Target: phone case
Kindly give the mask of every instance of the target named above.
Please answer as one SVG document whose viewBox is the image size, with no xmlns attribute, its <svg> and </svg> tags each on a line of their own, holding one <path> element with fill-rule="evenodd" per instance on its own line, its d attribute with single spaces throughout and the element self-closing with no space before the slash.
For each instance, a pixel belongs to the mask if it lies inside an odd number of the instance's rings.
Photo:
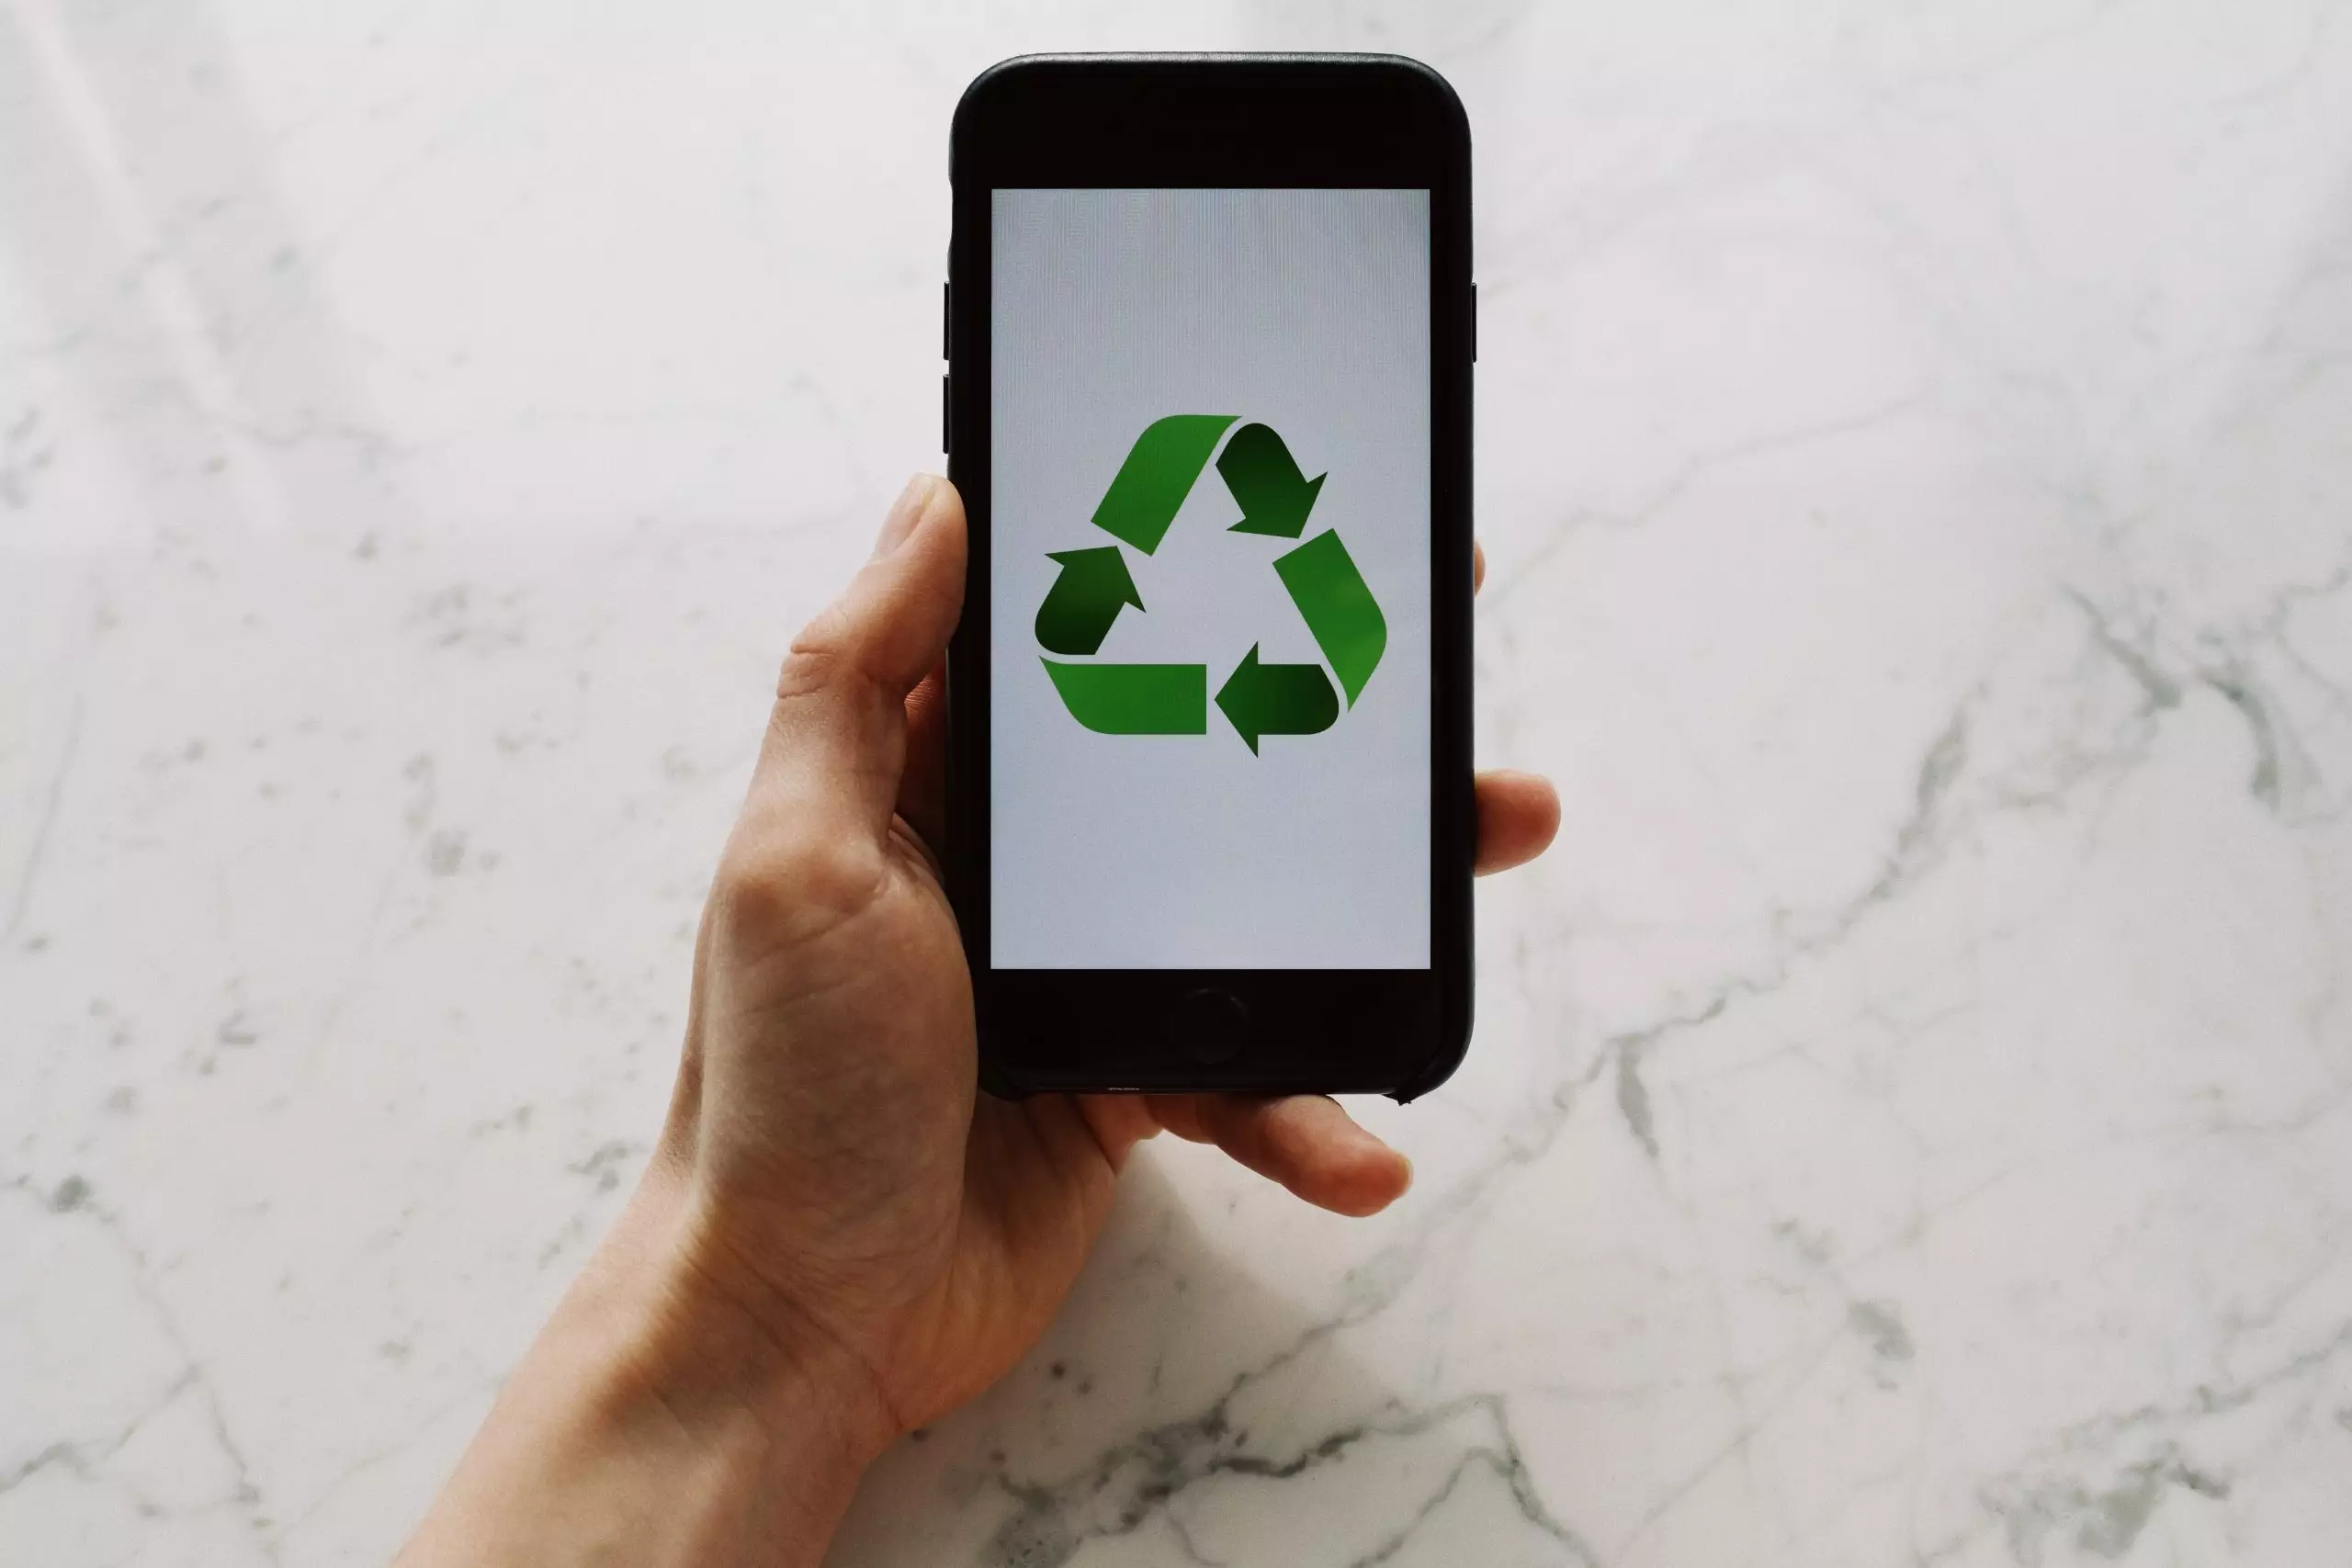
<svg viewBox="0 0 2352 1568">
<path fill-rule="evenodd" d="M 966 612 L 949 656 L 949 886 L 972 964 L 983 1088 L 1003 1097 L 1066 1090 L 1377 1092 L 1409 1101 L 1449 1077 L 1466 1052 L 1472 1015 L 1470 658 L 1470 463 L 1476 295 L 1469 277 L 1469 129 L 1458 99 L 1434 71 L 1395 56 L 1305 55 L 1028 56 L 993 66 L 967 89 L 950 139 L 956 218 L 945 310 L 943 443 L 974 529 Z M 1400 188 L 1430 191 L 1431 859 L 1428 971 L 995 970 L 990 965 L 989 782 L 990 573 L 989 200 L 996 188 Z M 1243 503 L 1244 531 L 1288 535 L 1314 494 L 1275 430 L 1235 423 L 1218 471 Z M 1304 678 L 1235 671 L 1227 716 L 1256 751 L 1252 726 L 1323 720 Z M 1344 582 L 1343 549 L 1301 547 L 1282 570 L 1296 603 L 1306 583 Z M 1039 634 L 1079 649 L 1102 634 L 1078 592 L 1057 619 L 1040 605 Z M 1342 628 L 1325 643 L 1347 705 L 1369 673 Z M 1143 694 L 1134 684 L 1081 724 L 1134 722 Z M 1053 675 L 1074 716 L 1089 714 L 1088 680 Z M 1206 457 L 1201 430 L 1170 442 L 1183 464 Z M 1105 583 L 1091 598 L 1106 602 L 1125 584 Z"/>
</svg>

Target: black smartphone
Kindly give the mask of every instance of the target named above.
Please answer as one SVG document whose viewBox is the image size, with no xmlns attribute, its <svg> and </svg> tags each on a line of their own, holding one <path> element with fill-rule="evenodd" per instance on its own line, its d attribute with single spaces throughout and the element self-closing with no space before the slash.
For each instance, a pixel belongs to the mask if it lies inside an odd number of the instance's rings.
<svg viewBox="0 0 2352 1568">
<path fill-rule="evenodd" d="M 954 116 L 944 441 L 971 525 L 967 604 L 948 657 L 948 883 L 973 974 L 984 1087 L 1007 1097 L 1050 1090 L 1374 1091 L 1408 1100 L 1444 1080 L 1465 1052 L 1472 1015 L 1471 494 L 1473 314 L 1468 122 L 1452 88 L 1423 64 L 1384 55 L 1030 56 L 999 64 L 972 83 Z"/>
</svg>

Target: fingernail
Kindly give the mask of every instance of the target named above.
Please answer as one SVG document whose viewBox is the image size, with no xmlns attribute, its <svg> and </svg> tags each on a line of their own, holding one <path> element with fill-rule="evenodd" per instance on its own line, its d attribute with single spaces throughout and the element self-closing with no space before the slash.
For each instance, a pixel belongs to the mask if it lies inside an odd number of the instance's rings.
<svg viewBox="0 0 2352 1568">
<path fill-rule="evenodd" d="M 905 543 L 923 513 L 936 483 L 933 476 L 918 473 L 909 482 L 889 510 L 874 549 L 874 559 L 888 556 Z"/>
</svg>

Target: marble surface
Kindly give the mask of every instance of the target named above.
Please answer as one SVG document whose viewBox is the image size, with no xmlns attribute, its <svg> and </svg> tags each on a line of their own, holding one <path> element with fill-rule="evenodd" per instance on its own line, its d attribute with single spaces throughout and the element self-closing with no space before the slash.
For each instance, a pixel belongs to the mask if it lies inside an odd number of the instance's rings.
<svg viewBox="0 0 2352 1568">
<path fill-rule="evenodd" d="M 1458 84 L 1477 134 L 1481 526 L 1495 570 L 1478 631 L 1482 753 L 1555 773 L 1568 822 L 1549 863 L 1483 891 L 1481 1025 L 1466 1068 L 1426 1103 L 1364 1108 L 1419 1163 L 1413 1196 L 1370 1224 L 1320 1216 L 1187 1146 L 1151 1150 L 1061 1325 L 1006 1384 L 880 1465 L 835 1550 L 840 1565 L 2331 1564 L 2352 1531 L 2352 14 L 2295 0 L 1982 6 L 1272 5 L 1176 11 L 1008 3 L 926 14 L 695 4 L 19 2 L 0 14 L 0 1562 L 38 1566 L 377 1562 L 401 1537 L 645 1157 L 680 1031 L 690 931 L 784 640 L 854 563 L 905 471 L 935 464 L 945 126 L 959 86 L 991 58 L 1034 47 L 1360 46 L 1420 53 Z"/>
</svg>

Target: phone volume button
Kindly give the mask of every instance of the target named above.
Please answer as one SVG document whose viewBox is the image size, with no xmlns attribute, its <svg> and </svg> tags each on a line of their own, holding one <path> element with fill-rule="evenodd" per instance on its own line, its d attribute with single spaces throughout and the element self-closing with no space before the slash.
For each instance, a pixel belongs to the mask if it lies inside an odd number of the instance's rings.
<svg viewBox="0 0 2352 1568">
<path fill-rule="evenodd" d="M 952 454 L 952 374 L 944 374 L 942 380 L 942 454 Z"/>
</svg>

